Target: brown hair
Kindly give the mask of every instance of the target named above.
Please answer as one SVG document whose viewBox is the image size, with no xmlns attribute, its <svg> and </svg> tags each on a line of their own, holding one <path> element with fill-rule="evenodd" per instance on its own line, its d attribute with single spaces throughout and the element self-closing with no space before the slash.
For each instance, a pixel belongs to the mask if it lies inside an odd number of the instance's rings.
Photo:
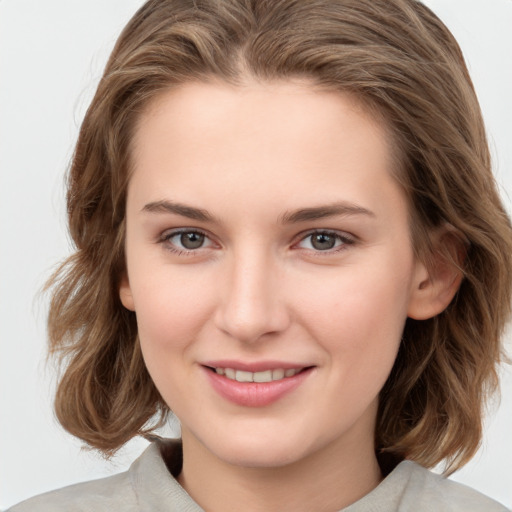
<svg viewBox="0 0 512 512">
<path fill-rule="evenodd" d="M 236 84 L 249 74 L 263 80 L 305 77 L 320 85 L 353 94 L 384 118 L 401 153 L 401 170 L 396 174 L 410 201 L 413 239 L 418 255 L 428 261 L 430 235 L 435 227 L 448 223 L 466 239 L 467 247 L 461 287 L 448 309 L 433 319 L 422 321 L 407 320 L 397 360 L 381 394 L 376 433 L 376 448 L 400 458 L 410 458 L 428 467 L 446 459 L 451 470 L 460 467 L 475 453 L 481 438 L 482 404 L 497 384 L 496 367 L 502 355 L 501 336 L 510 313 L 512 277 L 512 231 L 492 177 L 489 153 L 479 106 L 460 49 L 450 32 L 428 8 L 413 0 L 150 0 L 137 12 L 119 37 L 82 125 L 68 179 L 69 229 L 77 251 L 60 267 L 48 283 L 53 292 L 49 320 L 50 351 L 67 363 L 56 395 L 56 414 L 66 430 L 109 455 L 136 434 L 147 434 L 169 411 L 151 380 L 141 356 L 135 314 L 122 307 L 119 298 L 119 280 L 124 270 L 124 223 L 126 192 L 130 167 L 130 144 L 135 124 L 151 99 L 175 84 L 215 77 Z"/>
</svg>

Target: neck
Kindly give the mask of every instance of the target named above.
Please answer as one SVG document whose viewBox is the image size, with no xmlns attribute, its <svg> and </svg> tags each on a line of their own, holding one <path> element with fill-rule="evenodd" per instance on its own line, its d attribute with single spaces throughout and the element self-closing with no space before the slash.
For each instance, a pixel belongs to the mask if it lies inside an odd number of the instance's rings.
<svg viewBox="0 0 512 512">
<path fill-rule="evenodd" d="M 352 439 L 350 443 L 336 441 L 294 463 L 276 467 L 247 467 L 231 464 L 217 457 L 207 449 L 190 432 L 183 432 L 183 469 L 178 480 L 192 498 L 204 509 L 213 512 L 237 512 L 242 509 L 248 512 L 263 512 L 280 511 L 309 512 L 313 510 L 320 512 L 330 512 L 343 509 L 363 497 L 378 485 L 382 477 L 373 447 L 373 440 L 362 444 Z"/>
</svg>

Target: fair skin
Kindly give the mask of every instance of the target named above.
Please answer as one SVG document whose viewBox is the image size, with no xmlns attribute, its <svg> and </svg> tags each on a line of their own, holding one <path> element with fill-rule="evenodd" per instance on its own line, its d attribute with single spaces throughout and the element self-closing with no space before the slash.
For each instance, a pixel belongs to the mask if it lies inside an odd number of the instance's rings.
<svg viewBox="0 0 512 512">
<path fill-rule="evenodd" d="M 128 190 L 126 246 L 127 272 L 119 291 L 124 306 L 136 312 L 140 341 L 146 365 L 160 393 L 181 422 L 184 457 L 180 483 L 205 510 L 248 511 L 331 511 L 343 508 L 371 491 L 382 478 L 374 450 L 374 433 L 379 393 L 394 363 L 406 317 L 428 318 L 445 308 L 458 285 L 448 271 L 433 277 L 413 254 L 406 197 L 392 175 L 394 164 L 386 129 L 348 96 L 319 90 L 304 81 L 261 83 L 250 80 L 239 88 L 218 82 L 184 84 L 159 96 L 140 118 L 132 146 L 133 171 Z M 240 382 L 236 380 L 264 380 L 272 382 Z"/>
</svg>

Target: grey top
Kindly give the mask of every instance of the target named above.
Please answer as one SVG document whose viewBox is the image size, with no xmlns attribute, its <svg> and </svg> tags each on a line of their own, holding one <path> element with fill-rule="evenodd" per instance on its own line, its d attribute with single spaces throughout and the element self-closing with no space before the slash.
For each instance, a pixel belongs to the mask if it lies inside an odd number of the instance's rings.
<svg viewBox="0 0 512 512">
<path fill-rule="evenodd" d="M 163 440 L 151 444 L 127 471 L 113 476 L 74 485 L 29 499 L 11 508 L 8 512 L 111 512 L 115 511 L 132 512 L 204 512 L 192 499 L 173 477 L 179 473 L 182 462 L 181 444 L 177 441 Z M 411 461 L 402 461 L 371 493 L 339 512 L 508 512 L 505 507 L 472 489 L 435 474 Z"/>
</svg>

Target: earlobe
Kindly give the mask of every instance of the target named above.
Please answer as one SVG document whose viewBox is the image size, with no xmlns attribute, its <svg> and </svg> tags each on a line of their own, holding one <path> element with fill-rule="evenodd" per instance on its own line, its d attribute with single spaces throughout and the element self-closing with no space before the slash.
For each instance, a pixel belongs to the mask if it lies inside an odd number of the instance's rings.
<svg viewBox="0 0 512 512">
<path fill-rule="evenodd" d="M 129 282 L 128 277 L 125 272 L 120 282 L 119 289 L 119 294 L 121 302 L 125 308 L 131 311 L 135 311 L 134 303 L 130 285 Z"/>
<path fill-rule="evenodd" d="M 432 237 L 433 253 L 428 265 L 418 261 L 408 313 L 409 318 L 420 320 L 424 320 L 434 317 L 446 309 L 453 299 L 459 288 L 463 278 L 463 272 L 462 268 L 466 253 L 466 247 L 463 241 L 463 237 L 452 226 L 445 226 Z"/>
</svg>

